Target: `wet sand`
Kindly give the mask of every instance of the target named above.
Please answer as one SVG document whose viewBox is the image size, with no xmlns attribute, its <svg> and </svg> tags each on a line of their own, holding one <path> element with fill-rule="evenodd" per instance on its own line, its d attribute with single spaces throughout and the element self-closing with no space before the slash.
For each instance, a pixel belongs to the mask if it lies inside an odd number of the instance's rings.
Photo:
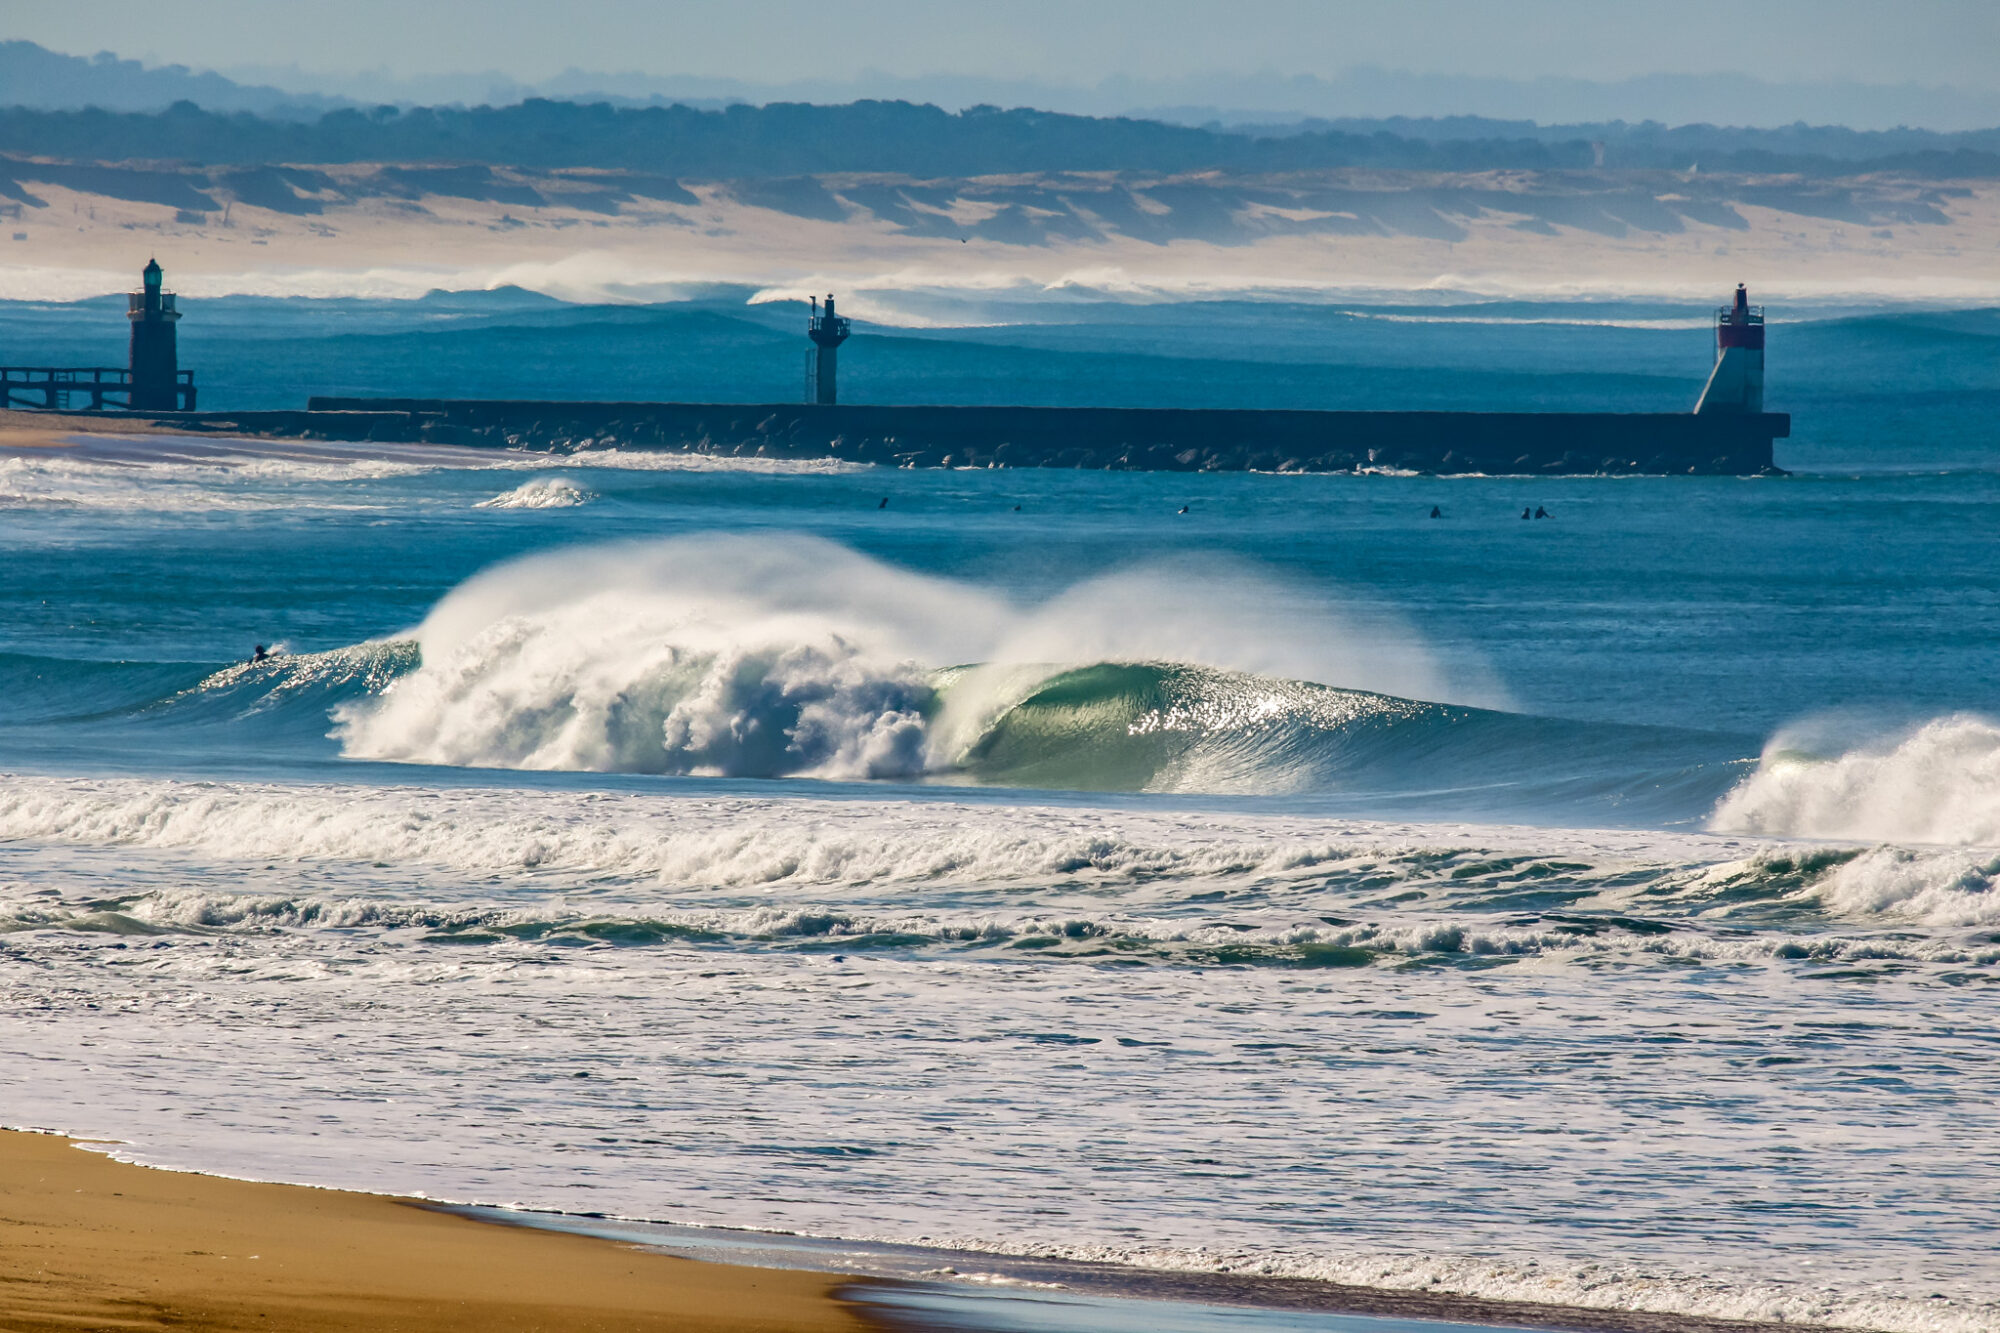
<svg viewBox="0 0 2000 1333">
<path fill-rule="evenodd" d="M 392 1198 L 291 1186 L 257 1184 L 126 1165 L 56 1136 L 0 1131 L 0 1328 L 16 1333 L 92 1330 L 285 1330 L 289 1333 L 347 1333 L 364 1329 L 480 1331 L 857 1330 L 868 1326 L 837 1299 L 839 1276 L 690 1261 L 595 1238 L 490 1225 Z"/>
</svg>

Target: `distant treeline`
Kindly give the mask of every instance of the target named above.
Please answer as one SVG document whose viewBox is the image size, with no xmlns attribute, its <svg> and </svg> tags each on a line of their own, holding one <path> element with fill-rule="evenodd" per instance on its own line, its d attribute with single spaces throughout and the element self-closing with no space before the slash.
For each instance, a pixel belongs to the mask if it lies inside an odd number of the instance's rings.
<svg viewBox="0 0 2000 1333">
<path fill-rule="evenodd" d="M 1862 132 L 1801 126 L 1772 130 L 1617 125 L 1564 127 L 1561 134 L 1524 123 L 1476 120 L 1348 122 L 1246 131 L 982 106 L 957 113 L 907 102 L 867 101 L 831 106 L 780 104 L 700 110 L 682 106 L 638 108 L 533 100 L 505 107 L 337 110 L 307 121 L 208 111 L 186 101 L 159 113 L 0 110 L 0 154 L 107 163 L 141 161 L 212 165 L 291 163 L 461 163 L 534 169 L 610 168 L 700 179 L 734 179 L 828 173 L 893 173 L 921 178 L 1062 171 L 1283 173 L 1353 167 L 1465 172 L 1497 169 L 1570 170 L 1595 167 L 1837 175 L 1882 171 L 1933 178 L 2000 177 L 2000 131 L 1941 134 L 1919 131 Z"/>
<path fill-rule="evenodd" d="M 1913 128 L 1866 131 L 1835 125 L 1796 124 L 1765 128 L 1692 124 L 1671 126 L 1655 121 L 1550 125 L 1472 116 L 1360 119 L 1309 119 L 1269 125 L 1238 123 L 1229 131 L 1259 137 L 1320 133 L 1381 134 L 1430 142 L 1530 139 L 1549 143 L 1602 145 L 1607 166 L 1685 169 L 1696 165 L 1736 171 L 1856 169 L 1857 165 L 1909 170 L 1913 165 L 1965 163 L 1977 167 L 2000 155 L 2000 128 L 1947 133 Z"/>
</svg>

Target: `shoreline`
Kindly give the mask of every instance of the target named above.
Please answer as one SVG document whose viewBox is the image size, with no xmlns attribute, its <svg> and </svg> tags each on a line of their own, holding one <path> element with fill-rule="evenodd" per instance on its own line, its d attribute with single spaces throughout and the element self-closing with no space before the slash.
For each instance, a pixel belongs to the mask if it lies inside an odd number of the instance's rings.
<svg viewBox="0 0 2000 1333">
<path fill-rule="evenodd" d="M 834 1270 L 877 1281 L 856 1284 L 852 1300 L 871 1311 L 884 1308 L 891 1327 L 902 1327 L 895 1311 L 925 1306 L 957 1314 L 949 1328 L 986 1327 L 966 1319 L 967 1310 L 996 1295 L 1052 1293 L 1082 1305 L 1197 1307 L 1226 1311 L 1230 1326 L 1250 1314 L 1435 1322 L 1441 1333 L 1463 1329 L 1545 1331 L 1549 1333 L 1743 1333 L 1829 1329 L 1835 1326 L 1534 1302 L 1419 1289 L 1365 1286 L 1311 1278 L 1143 1267 L 1107 1262 L 618 1219 L 529 1209 L 440 1205 L 449 1211 L 499 1225 L 623 1240 L 691 1258 L 808 1271 Z"/>
<path fill-rule="evenodd" d="M 445 1203 L 311 1186 L 257 1182 L 119 1161 L 66 1134 L 0 1129 L 0 1271 L 19 1276 L 0 1284 L 0 1325 L 15 1333 L 89 1329 L 299 1330 L 303 1333 L 351 1333 L 382 1327 L 452 1330 L 586 1329 L 614 1333 L 691 1328 L 762 1333 L 945 1327 L 998 1330 L 1016 1327 L 1025 1300 L 1037 1327 L 1060 1331 L 1120 1325 L 1149 1313 L 1232 1326 L 1297 1329 L 1296 1319 L 1323 1317 L 1329 1330 L 1411 1319 L 1463 1330 L 1546 1330 L 1564 1333 L 1740 1333 L 1819 1326 L 1556 1304 L 1235 1273 L 1211 1273 Z"/>
<path fill-rule="evenodd" d="M 320 1188 L 250 1182 L 122 1163 L 64 1135 L 5 1129 L 0 1136 L 0 1326 L 14 1333 L 86 1329 L 284 1330 L 288 1333 L 357 1333 L 386 1327 L 476 1333 L 564 1329 L 635 1333 L 695 1328 L 760 1333 L 852 1333 L 872 1326 L 843 1299 L 844 1276 L 699 1262 L 609 1240 L 489 1225 L 414 1200 Z"/>
</svg>

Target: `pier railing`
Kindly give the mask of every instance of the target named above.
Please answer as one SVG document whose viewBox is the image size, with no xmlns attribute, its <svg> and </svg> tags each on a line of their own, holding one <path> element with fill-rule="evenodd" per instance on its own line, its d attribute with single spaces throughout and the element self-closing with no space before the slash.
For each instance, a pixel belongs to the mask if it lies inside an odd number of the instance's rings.
<svg viewBox="0 0 2000 1333">
<path fill-rule="evenodd" d="M 130 369 L 111 367 L 58 368 L 52 367 L 0 367 L 0 409 L 29 408 L 102 411 L 108 408 L 130 408 L 132 388 Z M 196 395 L 192 371 L 177 371 L 174 389 L 175 410 L 195 411 Z"/>
</svg>

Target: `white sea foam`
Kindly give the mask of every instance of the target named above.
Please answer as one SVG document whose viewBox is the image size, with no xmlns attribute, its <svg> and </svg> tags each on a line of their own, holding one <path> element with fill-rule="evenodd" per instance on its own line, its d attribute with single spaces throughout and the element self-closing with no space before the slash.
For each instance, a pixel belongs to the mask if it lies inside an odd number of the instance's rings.
<svg viewBox="0 0 2000 1333">
<path fill-rule="evenodd" d="M 1710 836 L 1538 830 L 1486 825 L 1421 825 L 1348 819 L 1148 813 L 1062 806 L 974 805 L 950 801 L 700 797 L 580 792 L 274 785 L 19 776 L 0 781 L 0 840 L 185 852 L 241 863 L 373 865 L 477 877 L 508 874 L 536 884 L 610 884 L 758 895 L 723 907 L 626 897 L 585 910 L 543 900 L 438 908 L 392 896 L 171 886 L 152 892 L 138 915 L 155 924 L 480 925 L 486 928 L 583 920 L 593 912 L 733 936 L 907 934 L 945 941 L 1030 935 L 1290 949 L 1311 945 L 1496 958 L 1602 950 L 1711 962 L 1796 957 L 1829 962 L 1877 957 L 1992 964 L 2000 950 L 1942 935 L 1886 940 L 1819 934 L 1829 922 L 1911 921 L 1914 901 L 1934 927 L 1980 924 L 1993 863 L 1982 869 L 1775 847 L 1744 856 L 1739 843 Z M 1525 872 L 1607 912 L 1676 913 L 1732 928 L 1739 904 L 1761 912 L 1789 903 L 1807 935 L 1673 932 L 1612 935 L 1493 917 L 1484 902 L 1516 881 Z M 915 910 L 900 895 L 1013 886 L 1044 891 L 1053 884 L 1140 894 L 1120 907 L 1089 897 L 1059 904 L 1037 897 Z M 1334 884 L 1364 900 L 1415 888 L 1420 906 L 1395 906 L 1392 916 L 1327 922 L 1303 905 Z M 1221 883 L 1252 890 L 1265 907 L 1241 900 L 1224 928 L 1163 909 Z M 1567 869 L 1535 868 L 1555 837 Z M 817 895 L 866 891 L 831 911 Z"/>
<path fill-rule="evenodd" d="M 1783 1277 L 1739 1271 L 1694 1273 L 1656 1265 L 1566 1262 L 1559 1259 L 1465 1257 L 1444 1253 L 1330 1252 L 1296 1249 L 1241 1250 L 1103 1245 L 1057 1246 L 996 1242 L 980 1237 L 949 1237 L 942 1243 L 974 1251 L 1127 1265 L 1151 1270 L 1302 1279 L 1389 1290 L 1455 1294 L 1489 1300 L 1870 1331 L 1874 1333 L 1988 1333 L 2000 1325 L 2000 1300 L 1948 1301 L 1881 1291 L 1858 1293 L 1816 1278 L 1811 1263 Z"/>
<path fill-rule="evenodd" d="M 1826 724 L 1806 724 L 1780 732 L 1767 746 L 1758 768 L 1725 796 L 1708 822 L 1713 831 L 1771 837 L 1831 838 L 1885 844 L 1843 857 L 1811 890 L 1828 910 L 1855 919 L 1887 918 L 1938 927 L 1972 927 L 2000 922 L 2000 735 L 2000 726 L 1982 716 L 1944 716 L 1884 739 L 1864 742 L 1824 758 Z"/>
<path fill-rule="evenodd" d="M 402 458 L 381 452 L 262 441 L 190 440 L 168 436 L 91 437 L 75 436 L 71 446 L 0 451 L 0 506 L 141 512 L 195 512 L 285 507 L 352 508 L 368 503 L 357 494 L 303 494 L 298 483 L 345 483 L 413 475 L 433 469 L 437 461 L 420 453 Z"/>
<path fill-rule="evenodd" d="M 1822 901 L 1831 909 L 1855 917 L 1890 917 L 1938 927 L 1967 927 L 2000 924 L 2000 850 L 1954 851 L 1877 846 L 1832 870 L 1819 893 Z"/>
<path fill-rule="evenodd" d="M 1759 768 L 1726 796 L 1710 821 L 1714 829 L 1762 835 L 1965 845 L 2000 843 L 2000 725 L 1979 716 L 1955 715 L 1935 719 L 1886 742 L 1864 744 L 1828 759 L 1800 747 L 1806 740 L 1795 731 L 1781 732 L 1767 745 Z"/>
<path fill-rule="evenodd" d="M 677 449 L 649 449 L 609 444 L 562 455 L 510 453 L 505 465 L 571 468 L 602 468 L 638 471 L 731 472 L 818 475 L 872 470 L 876 465 L 832 458 L 778 458 L 749 455 L 717 455 Z"/>
<path fill-rule="evenodd" d="M 2000 963 L 2000 947 L 1822 900 L 1854 851 L 1775 847 L 1723 835 L 1397 823 L 1140 806 L 692 791 L 373 786 L 17 776 L 0 779 L 0 1053 L 9 1073 L 8 1120 L 125 1139 L 122 1157 L 243 1176 L 652 1217 L 1635 1309 L 1960 1333 L 1992 1315 L 1983 1167 L 1992 1079 L 1976 980 Z M 1884 1120 L 1881 1079 L 1913 1085 Z"/>
<path fill-rule="evenodd" d="M 1756 952 L 1748 931 L 1715 931 L 1709 958 L 1669 936 L 1531 934 L 1487 898 L 1523 883 L 1560 890 L 1548 867 L 1494 865 L 1499 847 L 1605 858 L 1603 881 L 1630 880 L 1632 855 L 1708 858 L 1741 850 L 1716 837 L 1397 827 L 1161 811 L 483 790 L 395 792 L 175 783 L 256 838 L 259 857 L 318 814 L 360 806 L 377 832 L 344 845 L 386 852 L 422 824 L 591 823 L 640 844 L 703 828 L 792 849 L 835 826 L 862 840 L 939 844 L 977 828 L 1211 850 L 1265 857 L 1201 885 L 1149 873 L 1022 877 L 976 900 L 907 861 L 894 881 L 686 885 L 670 898 L 639 883 L 607 887 L 603 874 L 438 877 L 407 861 L 329 870 L 297 859 L 217 865 L 160 852 L 177 818 L 120 820 L 141 845 L 0 844 L 0 1055 L 9 1070 L 8 1120 L 124 1139 L 119 1157 L 234 1175 L 625 1215 L 1582 1305 L 1946 1333 L 1991 1326 L 1990 1200 L 1981 1173 L 1993 1078 L 1975 988 L 1951 989 L 1900 962 L 1868 984 L 1794 980 L 1811 963 Z M 1405 958 L 1308 974 L 1225 961 L 1232 943 L 1275 941 L 1277 921 L 1359 911 L 1379 924 L 1465 921 L 1462 939 L 1407 940 Z M 1312 838 L 1345 856 L 1358 886 L 1337 890 L 1278 872 Z M 147 786 L 35 779 L 76 801 L 49 822 L 70 829 L 86 803 Z M 609 927 L 640 916 L 702 933 L 647 946 Z M 1204 947 L 1191 966 L 1146 966 L 1148 939 Z M 1071 963 L 1007 946 L 1032 932 L 1082 951 Z M 1462 906 L 1398 900 L 1382 879 L 1407 892 L 1464 890 Z M 1471 946 L 1480 935 L 1523 944 L 1515 963 Z M 1883 1079 L 1913 1084 L 1885 1119 Z"/>
<path fill-rule="evenodd" d="M 554 478 L 537 477 L 499 495 L 477 502 L 476 508 L 501 509 L 541 509 L 574 507 L 586 504 L 596 496 Z"/>
<path fill-rule="evenodd" d="M 587 503 L 594 492 L 561 478 L 564 472 L 607 470 L 642 472 L 746 472 L 770 474 L 822 474 L 864 470 L 868 465 L 839 460 L 716 456 L 681 450 L 620 447 L 607 438 L 567 455 L 535 450 L 408 444 L 352 444 L 242 438 L 159 435 L 92 435 L 85 431 L 60 448 L 0 449 L 0 508 L 184 512 L 286 508 L 350 509 L 376 507 L 388 501 L 366 489 L 366 483 L 448 471 L 535 471 L 549 474 L 481 503 L 480 508 L 549 508 Z"/>
<path fill-rule="evenodd" d="M 135 475 L 137 469 L 47 455 L 39 450 L 33 455 L 0 456 L 0 508 L 150 511 L 210 511 L 254 507 L 255 501 L 217 488 L 170 484 L 174 478 L 164 475 L 159 478 L 166 485 L 148 485 L 145 478 Z"/>
<path fill-rule="evenodd" d="M 1547 841 L 1536 830 L 1323 819 L 1118 812 L 1058 806 L 981 806 L 945 801 L 643 796 L 588 792 L 316 786 L 16 776 L 0 781 L 0 838 L 186 850 L 242 861 L 333 859 L 440 867 L 471 874 L 504 871 L 610 874 L 671 886 L 877 885 L 1312 877 L 1345 860 L 1462 845 L 1529 849 Z M 1658 859 L 1704 864 L 1730 856 L 1729 846 L 1704 838 L 1598 832 L 1566 839 L 1576 855 L 1588 848 L 1607 860 Z"/>
</svg>

